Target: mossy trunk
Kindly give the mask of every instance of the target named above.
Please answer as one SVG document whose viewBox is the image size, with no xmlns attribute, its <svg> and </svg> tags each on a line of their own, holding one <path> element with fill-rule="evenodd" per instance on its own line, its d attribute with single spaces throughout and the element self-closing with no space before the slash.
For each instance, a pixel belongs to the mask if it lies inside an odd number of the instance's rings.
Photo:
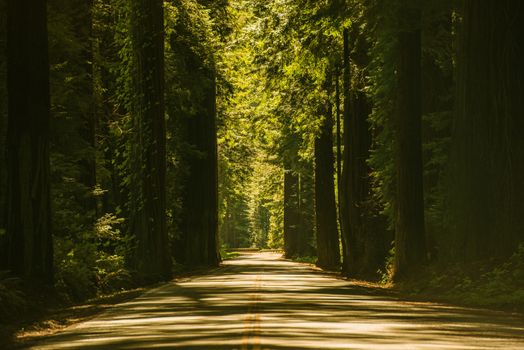
<svg viewBox="0 0 524 350">
<path fill-rule="evenodd" d="M 133 128 L 130 164 L 131 168 L 130 181 L 129 228 L 136 240 L 135 265 L 140 280 L 147 282 L 166 279 L 170 277 L 171 262 L 168 253 L 168 243 L 166 227 L 166 135 L 164 111 L 164 39 L 163 0 L 131 0 L 131 25 L 133 53 L 133 87 L 132 122 Z"/>
</svg>

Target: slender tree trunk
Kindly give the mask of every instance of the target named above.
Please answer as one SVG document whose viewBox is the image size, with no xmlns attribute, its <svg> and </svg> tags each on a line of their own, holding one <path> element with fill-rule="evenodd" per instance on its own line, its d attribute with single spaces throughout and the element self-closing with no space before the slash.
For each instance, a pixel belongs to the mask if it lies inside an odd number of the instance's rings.
<svg viewBox="0 0 524 350">
<path fill-rule="evenodd" d="M 7 182 L 7 169 L 6 152 L 0 151 L 0 269 L 3 270 L 7 269 L 6 235 L 5 234 L 6 222 Z M 5 150 L 6 146 L 7 116 L 7 92 L 6 87 L 6 59 L 5 55 L 0 55 L 0 150 Z M 0 0 L 0 52 L 5 53 L 6 51 L 6 0 Z"/>
<path fill-rule="evenodd" d="M 285 167 L 284 182 L 284 250 L 286 258 L 291 258 L 297 256 L 299 252 L 298 245 L 298 229 L 300 225 L 299 221 L 298 198 L 298 192 L 299 180 L 298 175 L 292 172 L 289 167 Z"/>
<path fill-rule="evenodd" d="M 97 183 L 96 176 L 96 121 L 95 108 L 97 101 L 95 100 L 93 76 L 93 34 L 92 30 L 93 24 L 93 0 L 77 0 L 76 4 L 78 9 L 79 18 L 77 18 L 77 38 L 83 44 L 82 57 L 83 61 L 80 65 L 80 73 L 83 78 L 83 94 L 92 101 L 81 116 L 82 122 L 80 130 L 80 134 L 90 151 L 86 153 L 86 157 L 79 162 L 82 170 L 80 176 L 80 182 L 86 186 L 88 192 L 83 204 L 86 211 L 93 213 L 93 220 L 97 215 L 97 204 L 96 199 L 92 193 Z"/>
<path fill-rule="evenodd" d="M 343 55 L 343 107 L 343 142 L 344 148 L 342 160 L 342 172 L 339 183 L 340 209 L 340 220 L 342 236 L 343 250 L 343 256 L 342 273 L 347 274 L 351 270 L 352 262 L 351 250 L 355 243 L 350 230 L 349 206 L 350 182 L 349 174 L 350 170 L 350 122 L 350 86 L 351 76 L 349 56 L 349 30 L 344 28 L 343 37 L 344 44 Z"/>
<path fill-rule="evenodd" d="M 333 132 L 332 107 L 329 99 L 326 103 L 326 111 L 320 131 L 320 135 L 315 140 L 315 201 L 316 223 L 317 255 L 317 265 L 322 268 L 335 269 L 339 267 L 340 259 L 339 242 L 337 222 L 337 211 L 335 198 L 334 179 Z"/>
<path fill-rule="evenodd" d="M 344 257 L 347 256 L 346 250 L 347 248 L 342 228 L 342 209 L 341 205 L 342 197 L 341 181 L 342 177 L 342 158 L 343 154 L 342 151 L 341 110 L 340 87 L 340 73 L 339 68 L 337 65 L 335 84 L 335 96 L 336 118 L 336 139 L 337 145 L 336 149 L 337 163 L 337 179 L 336 183 L 337 203 L 337 215 L 338 223 L 337 227 L 340 245 L 342 247 L 342 251 L 340 254 L 340 246 L 339 249 L 340 262 L 343 263 Z"/>
<path fill-rule="evenodd" d="M 298 174 L 297 212 L 298 218 L 297 243 L 297 256 L 312 256 L 316 254 L 316 252 L 313 246 L 315 238 L 315 206 L 314 202 L 315 198 L 314 165 L 313 162 L 308 161 L 301 164 L 301 173 Z"/>
<path fill-rule="evenodd" d="M 171 265 L 168 253 L 168 244 L 166 226 L 166 203 L 165 198 L 166 182 L 166 136 L 164 110 L 164 37 L 163 0 L 131 0 L 132 28 L 132 39 L 134 58 L 133 84 L 135 89 L 132 114 L 133 124 L 133 131 L 131 167 L 132 171 L 130 185 L 130 208 L 129 229 L 137 240 L 136 257 L 136 267 L 140 278 L 145 281 L 151 281 L 169 278 Z"/>
<path fill-rule="evenodd" d="M 7 151 L 8 179 L 7 227 L 8 243 L 8 266 L 11 271 L 34 284 L 53 284 L 53 257 L 51 223 L 49 165 L 49 131 L 50 115 L 49 70 L 47 28 L 47 2 L 43 0 L 9 0 L 7 9 L 8 19 L 7 31 L 8 111 Z"/>
<path fill-rule="evenodd" d="M 398 38 L 398 48 L 399 56 L 397 74 L 398 84 L 397 88 L 396 143 L 396 167 L 397 187 L 396 210 L 395 239 L 395 279 L 401 279 L 407 277 L 411 271 L 417 268 L 427 260 L 424 215 L 423 180 L 421 133 L 421 35 L 420 26 L 420 9 L 404 8 L 398 15 L 409 19 L 404 28 L 400 30 Z"/>
<path fill-rule="evenodd" d="M 340 91 L 339 74 L 338 67 L 336 72 L 335 87 L 335 96 L 336 118 L 336 155 L 337 183 L 340 183 L 340 179 L 342 174 L 342 161 L 341 128 L 341 113 L 340 108 L 341 104 L 340 97 Z M 340 194 L 339 192 L 338 200 L 340 201 Z"/>
</svg>

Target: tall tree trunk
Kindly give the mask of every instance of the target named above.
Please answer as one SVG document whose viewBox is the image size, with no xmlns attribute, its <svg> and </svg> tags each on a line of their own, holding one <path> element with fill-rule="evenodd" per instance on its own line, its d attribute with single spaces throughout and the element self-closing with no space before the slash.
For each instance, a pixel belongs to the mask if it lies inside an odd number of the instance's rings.
<svg viewBox="0 0 524 350">
<path fill-rule="evenodd" d="M 343 142 L 344 147 L 342 161 L 342 172 L 339 183 L 340 211 L 340 220 L 342 236 L 343 250 L 343 256 L 342 273 L 347 274 L 351 269 L 352 262 L 351 249 L 355 246 L 355 242 L 350 231 L 349 205 L 350 183 L 349 172 L 350 174 L 350 137 L 350 86 L 351 76 L 349 56 L 349 30 L 344 28 L 343 37 L 344 44 L 343 53 Z"/>
<path fill-rule="evenodd" d="M 299 178 L 297 174 L 292 172 L 292 171 L 289 167 L 285 167 L 284 180 L 284 252 L 286 258 L 291 258 L 297 256 L 299 252 L 298 232 L 300 216 L 298 205 L 298 196 Z"/>
<path fill-rule="evenodd" d="M 82 54 L 82 60 L 79 71 L 81 77 L 83 77 L 83 95 L 92 102 L 89 106 L 85 108 L 84 113 L 80 116 L 82 120 L 80 128 L 80 135 L 89 149 L 84 159 L 80 161 L 81 172 L 80 177 L 80 182 L 89 190 L 83 203 L 85 210 L 93 214 L 93 220 L 97 215 L 97 206 L 96 199 L 92 193 L 97 183 L 96 176 L 96 124 L 95 107 L 97 102 L 94 91 L 93 50 L 93 0 L 76 0 L 78 18 L 75 18 L 77 38 L 83 45 Z"/>
<path fill-rule="evenodd" d="M 337 146 L 336 146 L 337 178 L 336 184 L 337 204 L 337 216 L 338 222 L 337 229 L 341 246 L 342 248 L 341 257 L 340 254 L 340 248 L 339 250 L 340 262 L 343 263 L 344 259 L 347 255 L 346 251 L 347 247 L 345 242 L 345 238 L 342 227 L 342 219 L 343 221 L 341 204 L 342 198 L 341 186 L 342 172 L 342 155 L 343 157 L 342 148 L 341 112 L 340 85 L 340 72 L 338 64 L 336 69 L 335 90 L 335 97 L 336 119 L 336 140 Z M 342 264 L 343 268 L 344 271 L 344 265 Z"/>
<path fill-rule="evenodd" d="M 7 50 L 8 122 L 7 145 L 8 181 L 7 225 L 8 243 L 8 266 L 11 271 L 34 284 L 53 284 L 53 257 L 51 223 L 49 165 L 49 131 L 50 115 L 49 70 L 47 28 L 47 2 L 43 0 L 9 0 L 7 11 Z"/>
<path fill-rule="evenodd" d="M 370 172 L 367 163 L 371 141 L 370 129 L 367 119 L 371 111 L 371 106 L 364 92 L 355 86 L 351 98 L 351 112 L 350 133 L 349 137 L 350 141 L 349 154 L 350 152 L 349 174 L 350 182 L 348 199 L 349 203 L 348 209 L 349 213 L 349 231 L 353 237 L 354 244 L 350 247 L 349 255 L 353 265 L 349 267 L 348 274 L 355 276 L 369 277 L 375 273 L 380 266 L 377 266 L 375 246 L 380 244 L 376 225 L 372 225 L 369 201 L 371 194 L 371 184 L 369 176 Z"/>
<path fill-rule="evenodd" d="M 305 161 L 301 166 L 301 171 L 298 175 L 298 203 L 297 208 L 299 217 L 297 235 L 297 256 L 312 256 L 317 255 L 313 245 L 315 238 L 315 206 L 314 202 L 315 198 L 314 165 L 312 161 Z"/>
<path fill-rule="evenodd" d="M 424 215 L 423 182 L 421 132 L 421 48 L 420 10 L 412 8 L 403 8 L 398 15 L 406 19 L 398 35 L 398 48 L 399 56 L 397 74 L 398 84 L 397 88 L 396 135 L 396 173 L 397 189 L 395 235 L 395 279 L 401 279 L 408 276 L 410 272 L 427 261 Z"/>
<path fill-rule="evenodd" d="M 7 186 L 6 185 L 7 179 L 6 152 L 2 151 L 0 153 L 0 269 L 4 270 L 7 269 L 6 235 L 5 236 L 6 218 L 6 204 L 7 200 L 6 195 Z M 0 150 L 6 150 L 7 113 L 6 66 L 6 59 L 5 55 L 0 55 Z M 6 0 L 0 0 L 0 52 L 5 53 L 6 51 Z"/>
<path fill-rule="evenodd" d="M 170 259 L 168 253 L 166 222 L 165 178 L 166 174 L 166 136 L 164 110 L 164 37 L 163 0 L 131 0 L 131 12 L 132 40 L 134 57 L 133 84 L 135 90 L 132 109 L 133 133 L 131 160 L 129 229 L 137 241 L 135 258 L 136 268 L 140 279 L 144 281 L 162 280 L 170 277 Z"/>
<path fill-rule="evenodd" d="M 337 211 L 335 198 L 334 179 L 333 131 L 332 108 L 330 100 L 326 102 L 326 109 L 319 136 L 315 140 L 315 205 L 316 219 L 317 265 L 320 267 L 330 269 L 337 269 L 340 263 L 340 255 L 337 218 Z"/>
<path fill-rule="evenodd" d="M 446 5 L 437 15 L 432 13 L 423 16 L 422 47 L 437 47 L 441 48 L 438 53 L 433 50 L 423 50 L 422 59 L 422 113 L 424 117 L 422 121 L 423 162 L 424 166 L 424 198 L 426 209 L 426 231 L 428 254 L 429 260 L 435 260 L 439 258 L 439 251 L 443 253 L 443 258 L 449 260 L 451 251 L 448 246 L 452 241 L 449 237 L 449 230 L 446 226 L 449 217 L 446 212 L 449 202 L 442 200 L 445 196 L 446 176 L 443 175 L 449 161 L 449 142 L 451 134 L 451 126 L 453 118 L 453 95 L 449 93 L 454 90 L 454 82 L 453 61 L 455 57 L 453 46 L 456 39 L 454 34 L 452 9 Z"/>
<path fill-rule="evenodd" d="M 524 58 L 524 40 L 521 34 L 524 27 L 524 7 L 521 1 L 501 0 L 476 1 L 464 0 L 463 17 L 459 46 L 456 98 L 456 115 L 453 133 L 450 183 L 450 214 L 452 218 L 455 253 L 459 259 L 474 260 L 494 256 L 501 257 L 508 256 L 524 238 L 524 181 L 524 136 L 524 119 L 522 115 L 524 108 L 523 90 L 524 70 L 522 63 Z"/>
<path fill-rule="evenodd" d="M 362 33 L 357 25 L 352 29 L 350 61 L 353 67 L 350 103 L 351 107 L 350 114 L 348 142 L 349 163 L 348 168 L 349 183 L 348 194 L 346 198 L 347 202 L 349 232 L 352 244 L 348 253 L 351 264 L 348 268 L 347 274 L 355 277 L 368 278 L 376 277 L 377 270 L 381 268 L 387 251 L 386 239 L 384 235 L 385 227 L 383 227 L 372 197 L 371 171 L 368 162 L 372 140 L 371 129 L 368 119 L 372 110 L 371 102 L 365 94 L 366 70 L 370 62 L 369 54 L 369 44 L 366 33 Z"/>
<path fill-rule="evenodd" d="M 182 247 L 185 247 L 185 251 L 178 250 L 178 257 L 181 263 L 191 266 L 217 266 L 220 261 L 218 249 L 218 171 L 216 123 L 216 85 L 214 72 L 210 70 L 208 79 L 202 82 L 206 87 L 205 97 L 203 102 L 204 108 L 196 115 L 187 120 L 188 126 L 187 130 L 189 144 L 195 149 L 187 160 L 189 174 L 183 196 L 183 217 L 181 226 L 182 232 Z"/>
<path fill-rule="evenodd" d="M 342 143 L 341 134 L 341 113 L 340 108 L 341 106 L 340 95 L 339 71 L 337 67 L 335 78 L 335 96 L 336 130 L 336 158 L 337 184 L 339 184 L 342 173 L 342 148 L 341 141 Z M 340 194 L 339 192 L 338 200 L 340 201 Z"/>
</svg>

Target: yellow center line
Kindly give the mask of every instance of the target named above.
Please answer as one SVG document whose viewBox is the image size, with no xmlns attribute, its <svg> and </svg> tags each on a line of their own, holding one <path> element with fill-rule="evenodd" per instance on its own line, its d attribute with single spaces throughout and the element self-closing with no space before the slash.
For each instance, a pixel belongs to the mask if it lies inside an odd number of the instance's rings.
<svg viewBox="0 0 524 350">
<path fill-rule="evenodd" d="M 241 345 L 241 350 L 248 350 L 251 342 L 252 345 L 252 350 L 261 350 L 260 329 L 260 316 L 258 312 L 258 305 L 260 300 L 261 280 L 261 276 L 257 274 L 255 281 L 254 292 L 250 294 L 250 295 L 247 313 L 244 318 L 243 323 L 244 333 Z"/>
</svg>

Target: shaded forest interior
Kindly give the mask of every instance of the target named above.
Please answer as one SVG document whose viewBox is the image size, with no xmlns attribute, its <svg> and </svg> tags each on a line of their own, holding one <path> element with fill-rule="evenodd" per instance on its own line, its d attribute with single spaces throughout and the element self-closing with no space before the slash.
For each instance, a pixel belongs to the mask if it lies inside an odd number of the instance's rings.
<svg viewBox="0 0 524 350">
<path fill-rule="evenodd" d="M 217 266 L 231 248 L 252 247 L 282 249 L 286 258 L 308 261 L 348 277 L 414 287 L 418 291 L 457 297 L 461 301 L 483 306 L 524 307 L 524 37 L 524 2 L 509 0 L 393 0 L 268 0 L 0 0 L 0 319 L 6 320 L 31 306 L 30 289 L 47 290 L 70 303 L 168 279 L 179 269 Z"/>
</svg>

